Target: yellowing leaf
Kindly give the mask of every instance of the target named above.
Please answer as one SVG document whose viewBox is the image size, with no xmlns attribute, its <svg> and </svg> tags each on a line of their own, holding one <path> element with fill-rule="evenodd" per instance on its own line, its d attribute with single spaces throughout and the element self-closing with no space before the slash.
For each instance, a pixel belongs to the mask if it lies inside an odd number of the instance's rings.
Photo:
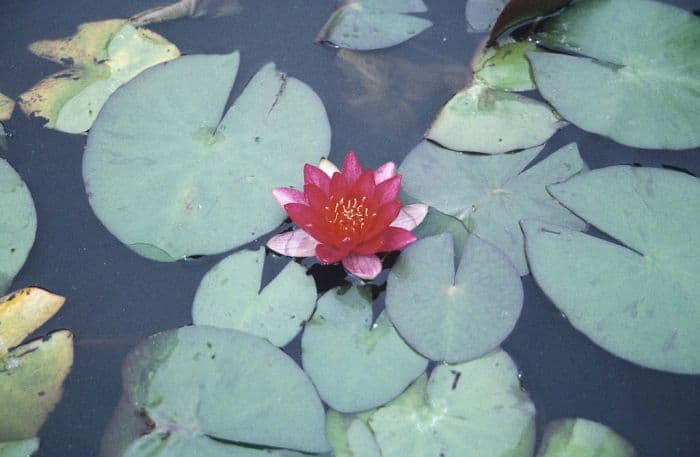
<svg viewBox="0 0 700 457">
<path fill-rule="evenodd" d="M 0 361 L 11 349 L 19 344 L 31 333 L 51 318 L 64 304 L 65 298 L 38 288 L 26 288 L 0 298 Z"/>
</svg>

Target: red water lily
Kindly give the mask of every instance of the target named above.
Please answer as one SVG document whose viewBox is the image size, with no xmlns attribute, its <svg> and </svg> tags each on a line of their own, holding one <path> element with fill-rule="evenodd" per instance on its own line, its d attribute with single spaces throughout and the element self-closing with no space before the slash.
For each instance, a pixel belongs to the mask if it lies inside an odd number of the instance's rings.
<svg viewBox="0 0 700 457">
<path fill-rule="evenodd" d="M 402 179 L 393 162 L 388 162 L 375 170 L 363 169 L 354 152 L 350 151 L 346 156 L 341 171 L 325 158 L 318 167 L 308 164 L 304 168 L 304 192 L 290 187 L 273 188 L 273 196 L 299 228 L 276 236 L 270 239 L 267 246 L 274 251 L 288 256 L 301 257 L 315 256 L 322 264 L 331 264 L 341 261 L 346 270 L 362 279 L 372 279 L 380 273 L 382 268 L 381 262 L 376 253 L 399 250 L 414 242 L 416 238 L 410 231 L 423 221 L 428 209 L 426 205 L 416 204 L 403 206 L 398 199 Z"/>
</svg>

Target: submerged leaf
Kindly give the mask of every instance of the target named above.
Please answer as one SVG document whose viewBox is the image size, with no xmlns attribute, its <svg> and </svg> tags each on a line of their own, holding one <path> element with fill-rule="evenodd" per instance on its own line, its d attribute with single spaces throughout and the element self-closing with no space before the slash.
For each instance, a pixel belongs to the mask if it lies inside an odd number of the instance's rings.
<svg viewBox="0 0 700 457">
<path fill-rule="evenodd" d="M 12 115 L 13 109 L 14 111 L 15 101 L 1 93 L 0 94 L 0 121 L 6 121 L 10 119 Z"/>
<path fill-rule="evenodd" d="M 332 447 L 333 453 L 333 457 L 381 457 L 381 453 L 378 445 L 371 431 L 366 423 L 355 415 L 348 415 L 340 413 L 330 409 L 327 413 L 327 419 L 326 426 L 328 439 Z"/>
<path fill-rule="evenodd" d="M 7 442 L 0 442 L 0 457 L 29 457 L 37 451 L 39 447 L 39 442 L 38 438 L 24 439 L 26 440 Z"/>
<path fill-rule="evenodd" d="M 189 55 L 147 71 L 127 84 L 111 97 L 90 132 L 83 160 L 83 174 L 90 203 L 97 216 L 118 239 L 141 255 L 160 261 L 173 261 L 187 256 L 219 253 L 243 244 L 275 228 L 286 217 L 270 194 L 272 187 L 300 182 L 299 164 L 317 162 L 330 149 L 330 127 L 322 101 L 307 85 L 278 71 L 272 63 L 266 65 L 255 75 L 241 95 L 224 116 L 224 109 L 238 69 L 239 53 L 227 55 Z"/>
<path fill-rule="evenodd" d="M 501 12 L 492 29 L 489 40 L 491 43 L 495 43 L 498 38 L 508 30 L 537 18 L 551 14 L 569 4 L 571 0 L 510 0 Z"/>
<path fill-rule="evenodd" d="M 470 32 L 485 32 L 491 30 L 502 10 L 508 2 L 508 0 L 467 0 L 465 8 L 465 16 L 467 24 L 467 30 Z"/>
<path fill-rule="evenodd" d="M 535 52 L 538 48 L 530 42 L 509 40 L 498 44 L 496 47 L 487 47 L 477 54 L 473 67 L 474 78 L 492 89 L 518 92 L 536 89 L 531 73 L 530 64 L 525 55 L 529 52 Z"/>
<path fill-rule="evenodd" d="M 236 14 L 240 12 L 242 8 L 240 4 L 240 0 L 180 0 L 173 3 L 160 6 L 144 11 L 133 16 L 128 21 L 136 26 L 143 26 L 148 24 L 155 23 L 187 17 L 199 17 L 207 15 L 216 17 Z"/>
<path fill-rule="evenodd" d="M 642 148 L 683 149 L 700 146 L 700 54 L 700 18 L 673 6 L 649 0 L 590 0 L 577 3 L 546 22 L 544 31 L 536 37 L 541 43 L 576 55 L 537 53 L 529 55 L 538 89 L 562 116 L 582 129 L 605 136 L 625 145 Z"/>
<path fill-rule="evenodd" d="M 34 42 L 30 46 L 30 52 L 69 68 L 48 77 L 20 96 L 19 103 L 24 114 L 46 118 L 46 127 L 70 133 L 82 133 L 90 128 L 105 102 L 119 87 L 146 69 L 156 64 L 179 57 L 179 49 L 157 34 L 145 29 L 137 29 L 123 20 L 109 20 L 82 24 L 75 35 L 64 39 Z"/>
<path fill-rule="evenodd" d="M 602 347 L 616 355 L 643 366 L 678 373 L 700 374 L 700 285 L 696 276 L 700 268 L 700 232 L 696 229 L 700 224 L 700 180 L 686 174 L 667 170 L 624 166 L 615 166 L 589 172 L 548 188 L 555 198 L 578 215 L 615 239 L 622 245 L 553 225 L 532 221 L 523 223 L 528 259 L 537 283 L 574 326 Z"/>
<path fill-rule="evenodd" d="M 635 457 L 636 453 L 633 447 L 623 438 L 611 429 L 599 423 L 577 417 L 576 419 L 565 419 L 552 422 L 546 427 L 537 457 Z"/>
</svg>

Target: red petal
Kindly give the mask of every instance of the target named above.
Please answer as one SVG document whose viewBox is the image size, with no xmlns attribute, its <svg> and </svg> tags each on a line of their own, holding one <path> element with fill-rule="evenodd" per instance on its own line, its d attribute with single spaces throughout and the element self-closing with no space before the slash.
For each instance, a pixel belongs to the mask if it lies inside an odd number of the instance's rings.
<svg viewBox="0 0 700 457">
<path fill-rule="evenodd" d="M 309 205 L 317 214 L 322 215 L 323 213 L 324 207 L 328 205 L 328 198 L 327 194 L 323 192 L 320 188 L 313 184 L 305 184 L 304 189 L 304 194 Z"/>
<path fill-rule="evenodd" d="M 364 256 L 350 255 L 342 260 L 343 265 L 346 270 L 356 276 L 362 279 L 374 279 L 380 272 L 381 274 L 382 266 L 381 262 L 377 256 L 373 255 Z"/>
<path fill-rule="evenodd" d="M 304 184 L 314 184 L 319 188 L 326 193 L 330 192 L 329 191 L 330 185 L 330 178 L 320 169 L 314 166 L 309 164 L 305 164 L 304 169 Z"/>
<path fill-rule="evenodd" d="M 346 155 L 343 163 L 341 172 L 345 175 L 346 180 L 349 185 L 353 185 L 362 173 L 362 167 L 354 152 L 355 151 L 349 151 Z"/>
<path fill-rule="evenodd" d="M 379 184 L 393 177 L 397 174 L 395 164 L 392 162 L 387 162 L 378 168 L 374 171 L 375 181 L 376 184 Z"/>
<path fill-rule="evenodd" d="M 350 192 L 352 195 L 361 196 L 359 197 L 365 196 L 369 199 L 371 199 L 375 192 L 374 174 L 371 170 L 367 170 L 362 173 L 355 183 Z"/>
<path fill-rule="evenodd" d="M 300 204 L 291 203 L 285 206 L 285 210 L 292 220 L 298 227 L 320 242 L 325 243 L 333 243 L 334 239 L 333 235 L 327 233 L 323 230 L 324 222 L 309 206 Z"/>
<path fill-rule="evenodd" d="M 339 261 L 348 255 L 347 251 L 342 250 L 335 247 L 324 244 L 320 244 L 316 246 L 315 254 L 317 258 L 321 263 L 326 264 L 330 264 L 335 263 Z"/>
<path fill-rule="evenodd" d="M 381 251 L 384 244 L 384 236 L 381 234 L 369 240 L 364 241 L 359 245 L 352 249 L 352 253 L 358 255 L 369 255 L 374 254 Z"/>
<path fill-rule="evenodd" d="M 272 192 L 273 196 L 276 200 L 280 206 L 284 208 L 285 205 L 291 203 L 296 203 L 305 204 L 306 200 L 303 193 L 296 189 L 289 187 L 276 187 L 278 188 L 273 188 Z"/>
<path fill-rule="evenodd" d="M 374 198 L 380 206 L 386 203 L 396 200 L 400 192 L 401 184 L 401 175 L 396 175 L 378 185 L 374 193 Z"/>
<path fill-rule="evenodd" d="M 383 233 L 384 237 L 384 242 L 380 252 L 386 252 L 400 250 L 413 243 L 417 239 L 413 233 L 404 229 L 395 227 L 390 227 Z"/>
<path fill-rule="evenodd" d="M 363 238 L 366 240 L 373 238 L 383 231 L 387 229 L 391 223 L 391 222 L 395 220 L 399 213 L 401 208 L 401 203 L 397 201 L 392 201 L 382 206 L 378 209 L 376 214 L 371 222 L 371 226 L 367 232 L 363 234 Z"/>
<path fill-rule="evenodd" d="M 346 197 L 350 188 L 345 178 L 344 174 L 340 173 L 335 173 L 330 181 L 330 195 L 335 197 L 337 201 L 342 197 Z"/>
</svg>

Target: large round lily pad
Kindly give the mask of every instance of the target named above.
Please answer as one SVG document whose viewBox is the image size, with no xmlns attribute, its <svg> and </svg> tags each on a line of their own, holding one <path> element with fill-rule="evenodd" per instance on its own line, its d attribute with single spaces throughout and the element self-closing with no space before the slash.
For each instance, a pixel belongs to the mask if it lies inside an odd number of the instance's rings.
<svg viewBox="0 0 700 457">
<path fill-rule="evenodd" d="M 372 325 L 372 302 L 365 292 L 353 287 L 346 290 L 335 290 L 328 292 L 319 300 L 317 310 L 307 325 L 302 338 L 302 357 L 304 368 L 316 386 L 322 399 L 333 408 L 342 412 L 355 412 L 367 410 L 384 404 L 396 397 L 427 368 L 428 361 L 413 351 L 400 337 L 383 312 Z"/>
<path fill-rule="evenodd" d="M 487 156 L 463 154 L 447 150 L 427 142 L 422 142 L 407 156 L 400 168 L 406 193 L 446 214 L 460 219 L 470 232 L 495 245 L 510 257 L 521 275 L 528 273 L 519 220 L 528 218 L 540 219 L 579 230 L 586 228 L 585 223 L 562 206 L 546 192 L 545 185 L 560 182 L 586 169 L 575 144 L 568 145 L 523 172 L 527 165 L 536 158 L 542 148 L 531 149 L 512 154 Z"/>
<path fill-rule="evenodd" d="M 219 253 L 240 245 L 271 230 L 286 218 L 270 194 L 272 187 L 300 183 L 304 162 L 315 163 L 330 150 L 330 127 L 322 102 L 307 85 L 276 70 L 274 64 L 266 64 L 255 76 L 222 120 L 222 114 L 236 75 L 239 61 L 238 52 L 228 55 L 191 55 L 149 69 L 118 90 L 105 105 L 90 131 L 83 162 L 83 172 L 87 194 L 97 216 L 116 237 L 140 254 L 161 261 L 172 261 L 187 256 Z"/>
<path fill-rule="evenodd" d="M 317 295 L 315 282 L 304 267 L 294 262 L 289 262 L 275 278 L 261 290 L 260 286 L 265 258 L 265 248 L 261 248 L 257 251 L 243 251 L 235 253 L 221 261 L 207 273 L 200 284 L 194 299 L 192 314 L 194 323 L 200 325 L 209 325 L 240 330 L 262 337 L 279 347 L 286 346 L 301 330 L 301 326 L 313 313 Z"/>
<path fill-rule="evenodd" d="M 559 420 L 549 424 L 545 430 L 537 457 L 635 457 L 636 453 L 633 447 L 623 438 L 614 431 L 602 424 L 581 418 Z"/>
<path fill-rule="evenodd" d="M 333 449 L 333 457 L 381 457 L 381 452 L 372 432 L 364 421 L 355 415 L 348 415 L 340 413 L 331 409 L 327 413 L 327 435 L 330 443 Z"/>
<path fill-rule="evenodd" d="M 156 455 L 180 455 L 176 451 L 180 449 L 199 449 L 203 452 L 219 445 L 212 442 L 285 448 L 308 452 L 324 452 L 330 449 L 325 437 L 325 416 L 322 404 L 311 382 L 291 358 L 261 338 L 234 330 L 202 326 L 192 326 L 160 333 L 151 337 L 130 354 L 125 364 L 124 377 L 125 400 L 133 413 L 140 412 L 142 422 L 149 425 L 145 432 L 160 440 L 161 446 L 171 446 L 173 451 Z M 153 446 L 153 439 L 139 438 L 130 447 Z M 152 455 L 135 450 L 133 455 Z M 232 447 L 231 455 L 238 455 Z"/>
<path fill-rule="evenodd" d="M 429 380 L 423 375 L 395 401 L 371 414 L 369 418 L 369 424 L 380 447 L 382 457 L 428 456 L 455 457 L 532 457 L 535 435 L 535 408 L 528 395 L 520 389 L 517 367 L 505 352 L 499 350 L 484 357 L 467 363 L 455 365 L 438 365 L 433 371 Z"/>
<path fill-rule="evenodd" d="M 536 38 L 545 45 L 563 49 L 576 55 L 545 53 L 529 54 L 536 82 L 541 93 L 563 117 L 585 130 L 607 136 L 620 143 L 641 148 L 684 149 L 700 146 L 700 51 L 700 18 L 673 6 L 651 0 L 590 0 L 576 3 L 547 22 L 544 31 Z"/>
<path fill-rule="evenodd" d="M 390 317 L 399 332 L 413 348 L 430 359 L 438 361 L 459 362 L 474 359 L 497 348 L 513 329 L 520 314 L 523 300 L 523 290 L 518 273 L 506 255 L 494 246 L 473 235 L 467 239 L 462 256 L 457 267 L 454 263 L 454 249 L 452 235 L 442 234 L 420 240 L 405 249 L 390 272 L 387 284 L 386 306 Z"/>
<path fill-rule="evenodd" d="M 660 169 L 617 166 L 593 171 L 549 187 L 550 192 L 564 205 L 602 231 L 619 241 L 622 245 L 560 227 L 533 221 L 523 223 L 528 257 L 534 278 L 558 308 L 565 313 L 572 324 L 595 342 L 612 353 L 643 366 L 679 373 L 700 373 L 700 284 L 697 280 L 700 261 L 700 180 L 683 173 Z"/>
<path fill-rule="evenodd" d="M 0 213 L 4 215 L 0 221 L 0 295 L 5 292 L 15 276 L 24 264 L 34 242 L 37 224 L 36 213 L 33 201 L 27 186 L 13 168 L 5 160 L 0 158 Z"/>
</svg>

